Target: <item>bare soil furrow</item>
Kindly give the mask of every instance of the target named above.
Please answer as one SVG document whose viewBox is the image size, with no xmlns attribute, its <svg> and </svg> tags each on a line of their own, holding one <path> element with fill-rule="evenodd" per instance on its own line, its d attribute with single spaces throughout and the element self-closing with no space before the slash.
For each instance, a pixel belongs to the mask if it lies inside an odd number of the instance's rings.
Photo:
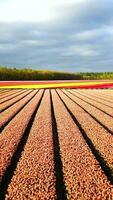
<svg viewBox="0 0 113 200">
<path fill-rule="evenodd" d="M 99 110 L 93 106 L 89 105 L 89 103 L 87 103 L 83 100 L 77 95 L 76 96 L 72 94 L 68 91 L 68 92 L 63 90 L 63 92 L 64 92 L 68 95 L 77 103 L 83 108 L 90 114 L 96 118 L 94 119 L 97 119 L 104 127 L 105 128 L 112 134 L 113 134 L 113 118 L 107 115 L 103 112 Z"/>
<path fill-rule="evenodd" d="M 7 97 L 6 97 L 0 101 L 0 104 L 5 103 L 5 102 L 10 100 L 20 95 L 21 94 L 22 94 L 27 90 L 22 90 L 24 89 L 16 91 L 14 94 L 12 94 Z"/>
<path fill-rule="evenodd" d="M 4 103 L 0 105 L 0 113 L 4 112 L 4 111 L 16 103 L 22 99 L 28 94 L 32 91 L 30 90 L 25 91 L 23 94 L 22 94 L 17 97 L 16 97 L 13 99 L 9 100 L 9 101 Z"/>
<path fill-rule="evenodd" d="M 37 90 L 32 91 L 31 93 L 29 93 L 23 98 L 18 102 L 13 105 L 0 114 L 0 132 L 2 132 L 6 125 L 20 112 L 27 104 L 28 103 L 33 99 L 37 92 Z"/>
<path fill-rule="evenodd" d="M 102 91 L 99 91 L 100 94 L 104 95 L 105 98 L 106 96 L 111 99 L 113 96 L 113 90 L 106 90 Z"/>
<path fill-rule="evenodd" d="M 97 95 L 102 95 L 102 97 L 107 98 L 105 97 L 110 98 L 108 99 L 112 101 L 113 94 L 113 90 L 112 89 L 104 90 L 96 90 L 92 91 L 90 88 L 89 93 L 93 93 L 92 92 Z M 88 91 L 83 90 L 86 92 Z"/>
<path fill-rule="evenodd" d="M 0 93 L 6 91 L 6 89 L 0 88 Z"/>
<path fill-rule="evenodd" d="M 56 187 L 57 199 L 60 200 L 60 199 L 67 200 L 67 196 L 66 187 L 64 183 L 63 170 L 63 166 L 61 158 L 60 150 L 59 137 L 58 133 L 56 120 L 55 115 L 53 103 L 52 94 L 50 91 L 51 108 L 52 124 L 53 131 L 53 135 L 54 151 L 54 159 L 55 167 L 56 183 Z"/>
<path fill-rule="evenodd" d="M 50 91 L 46 90 L 40 106 L 37 113 L 30 131 L 29 137 L 21 157 L 17 166 L 17 168 L 14 175 L 8 188 L 8 194 L 6 198 L 7 199 L 18 199 L 16 200 L 25 199 L 39 199 L 41 200 L 45 199 L 49 200 L 51 199 L 55 200 L 56 198 L 55 180 L 54 167 L 53 143 L 52 134 L 52 123 L 51 116 L 50 97 L 49 92 Z"/>
<path fill-rule="evenodd" d="M 16 151 L 18 147 L 18 145 L 22 138 L 24 134 L 25 130 L 26 130 L 30 120 L 31 119 L 33 114 L 37 108 L 37 106 L 42 96 L 43 92 L 43 90 L 40 90 L 36 96 L 28 103 L 26 107 L 24 107 L 20 113 L 11 121 L 3 131 L 1 135 L 0 136 L 0 148 L 1 146 L 0 153 L 0 180 L 4 182 L 5 182 L 4 177 L 6 174 L 7 176 L 7 169 L 11 164 L 13 155 Z M 0 184 L 3 185 L 5 184 Z M 2 189 L 4 188 L 3 186 Z"/>
<path fill-rule="evenodd" d="M 85 95 L 82 95 L 82 93 L 77 91 L 75 92 L 68 90 L 69 92 L 75 96 L 79 97 L 80 99 L 92 106 L 98 109 L 103 112 L 107 115 L 111 117 L 113 117 L 113 108 L 110 108 L 105 105 L 101 104 L 103 103 L 99 103 L 95 100 L 97 99 L 91 99 Z"/>
<path fill-rule="evenodd" d="M 71 90 L 71 92 L 77 92 L 81 94 L 82 96 L 86 97 L 91 100 L 93 100 L 98 103 L 102 105 L 106 106 L 112 110 L 113 108 L 113 103 L 106 102 L 100 99 L 99 98 L 100 95 L 98 93 L 98 99 L 97 97 L 93 97 L 90 93 L 91 92 L 87 93 L 89 92 L 80 91 L 82 90 L 78 90 L 74 91 L 76 90 Z"/>
<path fill-rule="evenodd" d="M 0 200 L 44 200 L 68 200 L 113 200 L 113 99 L 113 90 L 101 89 L 55 89 L 26 89 L 28 90 L 18 89 L 11 90 L 0 90 L 0 141 Z"/>
<path fill-rule="evenodd" d="M 3 91 L 0 87 L 0 95 L 7 93 L 8 93 L 14 89 L 5 89 Z"/>
<path fill-rule="evenodd" d="M 0 95 L 0 100 L 1 100 L 15 93 L 16 92 L 20 91 L 20 89 L 15 89 L 7 91 L 7 93 L 1 94 Z M 21 90 L 22 90 L 22 89 L 21 88 Z"/>
<path fill-rule="evenodd" d="M 102 95 L 97 92 L 99 91 L 95 92 L 94 92 L 90 90 L 91 91 L 85 91 L 85 93 L 91 94 L 89 95 L 95 98 L 99 98 L 99 100 L 101 100 L 106 103 L 109 103 L 109 106 L 113 106 L 113 103 L 112 96 L 109 98 L 105 96 L 107 95 L 103 96 L 105 95 L 101 96 Z"/>
<path fill-rule="evenodd" d="M 64 180 L 66 187 L 67 192 L 67 196 L 69 200 L 73 199 L 77 200 L 102 199 L 112 199 L 112 193 L 113 187 L 107 179 L 98 162 L 95 158 L 87 144 L 84 139 L 78 127 L 73 120 L 60 99 L 59 98 L 55 91 L 56 90 L 52 90 L 52 96 L 55 114 L 57 125 L 59 140 L 60 148 L 60 152 L 63 165 Z"/>
<path fill-rule="evenodd" d="M 108 169 L 111 177 L 112 175 L 113 177 L 113 136 L 103 128 L 87 113 L 81 108 L 68 98 L 65 94 L 60 91 L 58 91 L 58 93 L 70 110 L 78 121 L 83 130 L 85 131 L 88 137 L 92 142 L 96 149 L 98 151 L 100 155 L 103 159 L 103 164 L 107 166 L 106 167 L 108 166 Z M 109 147 L 108 145 L 109 142 Z"/>
</svg>

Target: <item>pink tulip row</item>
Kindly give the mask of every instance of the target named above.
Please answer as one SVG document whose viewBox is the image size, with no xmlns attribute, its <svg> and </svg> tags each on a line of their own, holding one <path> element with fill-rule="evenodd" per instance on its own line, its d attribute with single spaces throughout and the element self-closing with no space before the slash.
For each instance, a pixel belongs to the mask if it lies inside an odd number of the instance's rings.
<svg viewBox="0 0 113 200">
<path fill-rule="evenodd" d="M 14 92 L 13 90 L 13 93 L 12 93 L 5 97 L 1 99 L 0 100 L 0 104 L 5 103 L 5 102 L 10 100 L 16 97 L 25 92 L 25 90 L 21 90 L 23 89 L 19 90 L 18 90 Z M 1 96 L 1 95 L 0 94 L 0 96 Z"/>
<path fill-rule="evenodd" d="M 4 111 L 6 109 L 10 106 L 11 106 L 15 103 L 19 101 L 26 96 L 29 92 L 29 90 L 25 91 L 24 93 L 22 92 L 23 93 L 14 98 L 9 100 L 10 101 L 3 102 L 5 103 L 0 104 L 0 112 Z"/>
<path fill-rule="evenodd" d="M 13 89 L 0 89 L 0 94 L 4 96 L 5 95 L 9 94 L 12 90 Z"/>
<path fill-rule="evenodd" d="M 113 191 L 113 187 L 107 179 L 98 162 L 95 158 L 83 137 L 77 126 L 72 119 L 69 113 L 66 109 L 55 91 L 52 91 L 53 102 L 55 111 L 55 115 L 57 123 L 58 132 L 59 136 L 60 148 L 61 155 L 63 166 L 64 179 L 67 191 L 67 195 L 69 200 L 73 199 L 78 200 L 88 200 L 92 199 L 95 200 L 100 199 L 98 200 L 103 200 L 107 199 L 112 200 Z M 82 112 L 76 109 L 70 100 L 64 96 L 66 95 L 61 95 L 62 92 L 59 89 L 58 91 L 60 95 L 68 106 L 68 107 L 72 108 L 73 106 L 73 111 L 76 116 L 79 114 L 82 118 Z"/>
<path fill-rule="evenodd" d="M 0 135 L 0 171 L 0 178 L 1 180 L 8 166 L 10 165 L 12 157 L 16 150 L 20 140 L 21 140 L 26 128 L 28 125 L 30 119 L 37 106 L 38 103 L 42 95 L 43 90 L 40 90 L 34 98 L 19 112 L 19 114 L 14 117 L 14 118 L 6 127 L 2 132 Z"/>
<path fill-rule="evenodd" d="M 32 128 L 30 132 L 29 137 L 26 144 L 23 152 L 19 161 L 15 172 L 10 184 L 8 188 L 8 194 L 6 199 L 14 199 L 18 200 L 23 199 L 37 199 L 41 200 L 46 199 L 50 200 L 55 200 L 56 198 L 55 182 L 54 167 L 53 145 L 52 132 L 51 114 L 50 105 L 50 97 L 49 92 L 50 91 L 46 90 L 40 106 L 33 123 Z"/>
<path fill-rule="evenodd" d="M 5 124 L 20 110 L 25 104 L 26 106 L 26 103 L 38 92 L 34 90 L 35 91 L 30 90 L 27 94 L 26 96 L 16 103 L 13 104 L 15 105 L 13 105 L 0 114 L 0 128 L 4 126 L 4 124 Z"/>
<path fill-rule="evenodd" d="M 113 125 L 112 120 L 113 118 L 109 116 L 103 112 L 92 106 L 87 103 L 83 100 L 82 100 L 77 97 L 76 97 L 73 95 L 69 93 L 68 93 L 70 97 L 82 107 L 88 111 L 86 112 L 88 112 L 92 115 L 99 121 L 104 125 L 110 129 L 112 132 L 113 130 Z M 66 92 L 68 91 L 63 90 Z"/>
<path fill-rule="evenodd" d="M 113 171 L 113 136 L 108 132 L 99 124 L 92 118 L 91 118 L 89 114 L 88 114 L 81 108 L 73 102 L 64 94 L 60 91 L 58 91 L 59 94 L 66 104 L 71 111 L 79 122 L 86 133 L 87 135 L 90 139 L 94 145 L 96 149 L 100 152 L 101 155 Z M 64 92 L 67 94 L 68 94 L 68 92 Z M 70 96 L 71 96 L 70 92 L 69 95 Z"/>
<path fill-rule="evenodd" d="M 113 171 L 113 136 L 106 130 L 86 112 L 79 106 L 81 106 L 105 124 L 112 130 L 113 124 L 109 121 L 111 118 L 89 104 L 83 101 L 86 100 L 97 106 L 102 108 L 100 104 L 95 101 L 89 99 L 82 96 L 82 90 L 69 90 L 73 93 L 72 95 L 68 90 L 64 90 L 56 89 L 58 90 L 51 89 L 51 91 L 41 89 L 43 90 L 27 90 L 26 95 L 17 102 L 0 114 L 0 125 L 1 127 L 15 115 L 15 116 L 2 131 L 0 135 L 0 180 L 1 182 L 7 169 L 11 164 L 11 160 L 17 149 L 20 141 L 22 141 L 27 127 L 32 116 L 35 112 L 38 104 L 41 101 L 40 105 L 37 111 L 33 123 L 29 125 L 31 128 L 23 150 L 19 159 L 13 175 L 7 189 L 7 193 L 5 197 L 6 200 L 12 199 L 13 200 L 27 199 L 40 200 L 53 200 L 57 199 L 58 192 L 56 186 L 57 179 L 55 166 L 57 161 L 54 156 L 54 145 L 59 145 L 53 141 L 54 134 L 52 125 L 53 115 L 55 115 L 59 144 L 62 167 L 63 179 L 66 190 L 66 195 L 68 200 L 98 200 L 113 200 L 113 186 L 110 182 L 105 171 L 101 167 L 100 162 L 92 152 L 92 148 L 84 137 L 80 128 L 72 118 L 69 112 L 70 111 L 79 123 L 87 136 L 108 166 Z M 51 109 L 50 92 L 51 92 L 52 101 L 54 113 L 51 113 Z M 83 90 L 83 94 L 90 95 L 90 90 Z M 79 100 L 79 96 L 84 100 Z M 42 97 L 43 91 L 45 96 Z M 91 90 L 91 94 L 93 94 L 93 90 Z M 71 97 L 75 102 L 70 99 Z M 76 97 L 73 94 L 77 95 Z M 97 97 L 98 93 L 96 93 Z"/>
<path fill-rule="evenodd" d="M 109 104 L 112 105 L 113 105 L 113 90 L 92 90 L 94 91 L 90 90 L 83 90 L 82 92 L 89 95 L 90 96 L 96 99 L 96 98 L 100 100 L 98 101 L 103 101 L 105 103 L 109 105 Z"/>
<path fill-rule="evenodd" d="M 19 92 L 20 90 L 21 89 L 14 90 L 16 89 L 12 90 L 8 90 L 7 92 L 3 93 L 1 90 L 0 88 L 0 101 L 2 101 L 6 98 L 10 97 L 11 94 L 11 96 Z"/>
<path fill-rule="evenodd" d="M 88 103 L 92 105 L 98 109 L 99 109 L 104 112 L 107 112 L 105 113 L 113 117 L 113 102 L 111 106 L 110 105 L 106 105 L 101 99 L 101 103 L 99 100 L 99 96 L 94 98 L 93 96 L 93 98 L 88 95 L 83 94 L 81 90 L 80 92 L 78 91 L 71 91 L 71 93 L 78 97 L 79 97 Z"/>
</svg>

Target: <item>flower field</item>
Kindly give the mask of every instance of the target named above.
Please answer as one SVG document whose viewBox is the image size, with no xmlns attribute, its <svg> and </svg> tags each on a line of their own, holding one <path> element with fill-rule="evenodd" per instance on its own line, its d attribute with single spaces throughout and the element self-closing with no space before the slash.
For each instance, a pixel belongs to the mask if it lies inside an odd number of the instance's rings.
<svg viewBox="0 0 113 200">
<path fill-rule="evenodd" d="M 113 88 L 113 81 L 111 80 L 91 80 L 93 81 L 89 80 L 70 80 L 66 81 L 62 80 L 63 81 L 59 80 L 56 80 L 58 81 L 1 81 L 0 83 L 0 87 L 1 89 L 10 88 L 10 89 L 13 88 L 36 88 L 34 89 L 39 88 L 39 89 L 46 88 L 75 88 L 79 89 L 98 88 Z"/>
<path fill-rule="evenodd" d="M 55 89 L 53 84 L 52 88 L 48 89 L 44 89 L 44 83 L 39 83 L 40 87 L 35 89 L 36 84 L 32 85 L 34 88 L 26 89 L 27 82 L 25 86 L 20 87 L 20 84 L 17 84 L 17 89 L 12 88 L 8 89 L 3 86 L 0 90 L 0 199 L 13 200 L 29 199 L 36 200 L 67 200 L 113 200 L 113 89 L 90 89 L 86 90 L 85 88 L 79 89 L 61 87 Z M 60 81 L 60 84 L 65 84 Z"/>
</svg>

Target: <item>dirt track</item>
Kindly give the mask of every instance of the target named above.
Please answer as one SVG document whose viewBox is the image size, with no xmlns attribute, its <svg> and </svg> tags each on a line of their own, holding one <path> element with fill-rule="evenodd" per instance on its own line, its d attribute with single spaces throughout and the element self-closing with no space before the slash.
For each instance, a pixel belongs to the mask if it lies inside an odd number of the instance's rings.
<svg viewBox="0 0 113 200">
<path fill-rule="evenodd" d="M 54 199 L 62 200 L 66 199 L 81 200 L 113 200 L 113 99 L 113 90 L 86 90 L 60 89 L 23 90 L 8 90 L 0 90 L 0 108 L 1 110 L 0 117 L 0 179 L 1 183 L 0 188 L 0 200 L 4 199 L 11 200 L 31 199 L 34 200 L 56 200 Z"/>
</svg>

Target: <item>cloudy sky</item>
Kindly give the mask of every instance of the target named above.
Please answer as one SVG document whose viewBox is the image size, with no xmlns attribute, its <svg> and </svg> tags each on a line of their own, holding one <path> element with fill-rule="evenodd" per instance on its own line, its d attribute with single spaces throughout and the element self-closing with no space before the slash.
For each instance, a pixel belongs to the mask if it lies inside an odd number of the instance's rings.
<svg viewBox="0 0 113 200">
<path fill-rule="evenodd" d="M 29 67 L 35 69 L 43 69 L 67 71 L 75 72 L 82 71 L 88 72 L 93 71 L 113 71 L 113 0 L 0 0 L 0 65 L 20 67 L 21 68 L 25 67 Z"/>
</svg>

